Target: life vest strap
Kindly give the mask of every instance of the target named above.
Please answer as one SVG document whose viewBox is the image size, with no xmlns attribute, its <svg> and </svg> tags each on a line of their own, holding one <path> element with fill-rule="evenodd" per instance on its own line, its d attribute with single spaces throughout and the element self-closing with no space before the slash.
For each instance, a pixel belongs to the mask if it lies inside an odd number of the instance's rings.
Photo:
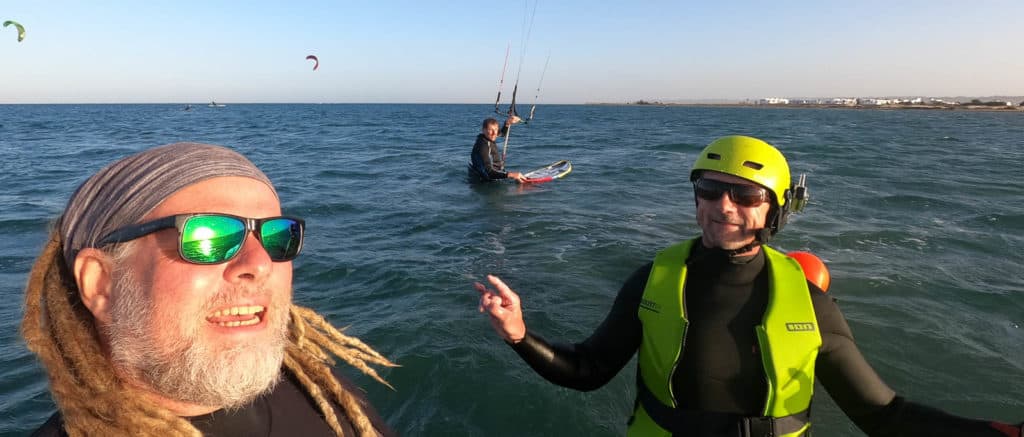
<svg viewBox="0 0 1024 437">
<path fill-rule="evenodd" d="M 710 432 L 720 432 L 735 428 L 735 437 L 768 437 L 781 436 L 797 432 L 810 422 L 810 409 L 781 418 L 767 417 L 749 417 L 738 414 L 689 410 L 670 407 L 659 401 L 643 382 L 638 385 L 638 400 L 650 418 L 660 427 L 676 435 L 689 435 Z"/>
</svg>

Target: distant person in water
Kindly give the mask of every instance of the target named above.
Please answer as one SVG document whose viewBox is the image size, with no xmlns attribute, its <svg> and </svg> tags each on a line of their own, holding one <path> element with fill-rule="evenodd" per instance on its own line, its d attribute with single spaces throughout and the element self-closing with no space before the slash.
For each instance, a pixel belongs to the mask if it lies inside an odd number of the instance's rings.
<svg viewBox="0 0 1024 437">
<path fill-rule="evenodd" d="M 488 118 L 483 121 L 481 133 L 477 137 L 471 155 L 471 160 L 468 171 L 470 180 L 474 182 L 483 182 L 501 179 L 513 179 L 521 183 L 525 179 L 521 172 L 506 171 L 504 159 L 495 141 L 497 137 L 506 135 L 511 124 L 517 123 L 522 119 L 512 114 L 500 129 L 498 121 L 493 118 Z"/>
</svg>

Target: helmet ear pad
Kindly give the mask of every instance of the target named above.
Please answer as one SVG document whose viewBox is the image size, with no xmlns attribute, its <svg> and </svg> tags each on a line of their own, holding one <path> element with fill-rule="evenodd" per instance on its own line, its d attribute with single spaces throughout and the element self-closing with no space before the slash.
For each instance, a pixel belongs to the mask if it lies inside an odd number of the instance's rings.
<svg viewBox="0 0 1024 437">
<path fill-rule="evenodd" d="M 784 225 L 788 215 L 781 208 L 774 204 L 773 203 L 767 214 L 764 231 L 768 231 L 766 237 L 771 237 L 777 234 L 781 230 Z"/>
<path fill-rule="evenodd" d="M 791 211 L 789 207 L 792 203 L 792 189 L 788 189 L 784 191 L 785 202 L 784 206 L 780 207 L 779 202 L 775 200 L 773 195 L 773 200 L 772 205 L 766 217 L 766 224 L 765 228 L 769 231 L 769 237 L 779 233 L 787 222 Z"/>
</svg>

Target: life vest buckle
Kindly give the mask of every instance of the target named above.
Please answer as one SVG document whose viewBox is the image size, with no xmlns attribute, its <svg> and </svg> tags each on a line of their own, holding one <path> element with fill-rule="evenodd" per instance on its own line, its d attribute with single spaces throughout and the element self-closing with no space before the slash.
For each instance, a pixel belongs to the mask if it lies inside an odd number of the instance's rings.
<svg viewBox="0 0 1024 437">
<path fill-rule="evenodd" d="M 743 437 L 775 437 L 776 424 L 775 423 L 775 418 L 771 417 L 743 417 L 738 423 L 740 430 L 739 435 Z"/>
</svg>

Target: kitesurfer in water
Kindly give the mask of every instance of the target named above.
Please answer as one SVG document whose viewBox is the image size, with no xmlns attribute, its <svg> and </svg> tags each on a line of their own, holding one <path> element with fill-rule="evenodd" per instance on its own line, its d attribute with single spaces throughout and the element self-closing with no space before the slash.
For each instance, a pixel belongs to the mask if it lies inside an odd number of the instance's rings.
<svg viewBox="0 0 1024 437">
<path fill-rule="evenodd" d="M 510 125 L 520 122 L 520 117 L 511 114 L 505 121 L 504 125 L 499 129 L 499 122 L 493 118 L 488 118 L 483 121 L 481 133 L 477 137 L 472 150 L 468 173 L 470 180 L 475 182 L 488 181 L 510 178 L 523 183 L 524 177 L 521 172 L 506 171 L 504 158 L 495 141 L 497 137 L 506 135 Z"/>
<path fill-rule="evenodd" d="M 806 278 L 796 261 L 765 244 L 782 229 L 788 215 L 807 203 L 803 183 L 791 185 L 788 164 L 777 148 L 752 137 L 732 136 L 713 141 L 699 155 L 690 173 L 702 236 L 666 248 L 632 274 L 620 290 L 606 319 L 585 341 L 571 345 L 550 343 L 525 326 L 519 296 L 496 276 L 487 276 L 492 289 L 478 283 L 479 311 L 488 315 L 494 329 L 538 374 L 553 383 L 585 392 L 606 384 L 638 353 L 637 400 L 626 430 L 628 436 L 727 436 L 731 437 L 806 436 L 811 432 L 810 411 L 815 379 L 820 382 L 843 412 L 869 436 L 985 437 L 1020 437 L 1024 425 L 965 418 L 904 399 L 888 387 L 860 353 L 846 320 L 834 300 Z"/>
</svg>

